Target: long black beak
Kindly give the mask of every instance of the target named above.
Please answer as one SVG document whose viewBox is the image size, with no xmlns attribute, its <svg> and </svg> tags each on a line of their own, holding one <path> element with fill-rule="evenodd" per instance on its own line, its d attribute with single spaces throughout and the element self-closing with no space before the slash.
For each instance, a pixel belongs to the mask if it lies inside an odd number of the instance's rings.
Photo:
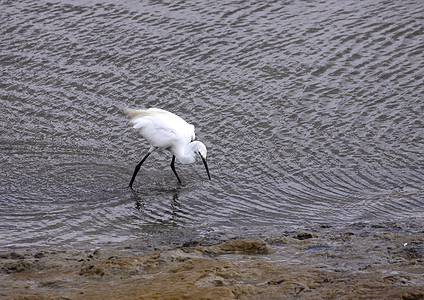
<svg viewBox="0 0 424 300">
<path fill-rule="evenodd" d="M 210 180 L 211 180 L 210 174 L 208 168 L 207 161 L 199 152 L 200 157 L 201 157 L 204 164 L 205 168 L 207 172 L 207 174 Z"/>
</svg>

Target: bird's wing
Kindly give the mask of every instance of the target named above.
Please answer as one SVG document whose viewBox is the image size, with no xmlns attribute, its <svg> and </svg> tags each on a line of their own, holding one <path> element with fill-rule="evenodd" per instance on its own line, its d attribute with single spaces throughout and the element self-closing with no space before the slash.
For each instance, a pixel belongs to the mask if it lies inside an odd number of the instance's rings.
<svg viewBox="0 0 424 300">
<path fill-rule="evenodd" d="M 130 117 L 130 121 L 135 129 L 139 129 L 144 138 L 153 146 L 163 148 L 168 148 L 180 143 L 188 143 L 195 137 L 194 132 L 194 126 L 187 123 L 181 118 L 174 114 L 161 109 L 151 108 L 147 110 L 139 110 L 125 109 L 125 111 Z"/>
<path fill-rule="evenodd" d="M 191 134 L 191 140 L 190 140 L 191 142 L 195 140 L 195 129 L 194 125 L 190 124 L 187 125 L 189 125 L 191 129 L 190 128 Z"/>
</svg>

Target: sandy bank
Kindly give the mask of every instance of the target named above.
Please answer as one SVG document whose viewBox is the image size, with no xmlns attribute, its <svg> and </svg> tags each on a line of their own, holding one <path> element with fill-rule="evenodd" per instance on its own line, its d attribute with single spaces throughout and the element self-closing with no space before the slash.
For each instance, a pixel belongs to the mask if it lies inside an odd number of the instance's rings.
<svg viewBox="0 0 424 300">
<path fill-rule="evenodd" d="M 93 251 L 51 250 L 1 252 L 0 258 L 0 297 L 7 299 L 194 299 L 405 299 L 424 299 L 424 231 L 407 235 L 389 227 L 379 228 L 363 226 L 338 230 L 323 227 L 320 232 L 295 232 L 269 237 L 265 240 L 251 239 L 234 239 L 213 245 L 205 245 L 195 242 L 189 247 L 181 247 L 139 255 L 132 255 L 130 250 L 117 250 L 97 249 Z"/>
</svg>

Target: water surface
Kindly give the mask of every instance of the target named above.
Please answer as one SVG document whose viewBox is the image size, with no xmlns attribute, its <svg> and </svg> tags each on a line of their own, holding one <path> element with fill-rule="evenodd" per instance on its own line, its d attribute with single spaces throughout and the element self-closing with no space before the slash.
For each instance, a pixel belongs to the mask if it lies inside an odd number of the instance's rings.
<svg viewBox="0 0 424 300">
<path fill-rule="evenodd" d="M 420 1 L 238 1 L 180 1 L 29 1 L 5 1 L 0 4 L 0 227 L 0 247 L 67 247 L 88 248 L 102 244 L 175 243 L 212 234 L 235 235 L 241 231 L 261 231 L 324 224 L 339 226 L 356 222 L 424 219 L 424 3 Z M 172 111 L 196 126 L 196 137 L 207 145 L 212 181 L 208 181 L 201 160 L 194 165 L 175 164 L 184 185 L 179 187 L 169 165 L 172 157 L 166 152 L 153 153 L 144 164 L 134 184 L 135 194 L 127 188 L 134 168 L 150 147 L 130 125 L 122 111 L 125 106 L 133 108 L 159 107 Z"/>
</svg>

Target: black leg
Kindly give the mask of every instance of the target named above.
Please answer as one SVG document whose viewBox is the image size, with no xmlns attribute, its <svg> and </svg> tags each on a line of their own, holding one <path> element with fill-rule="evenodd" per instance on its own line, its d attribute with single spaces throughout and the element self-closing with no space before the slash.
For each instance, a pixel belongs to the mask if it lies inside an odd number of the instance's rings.
<svg viewBox="0 0 424 300">
<path fill-rule="evenodd" d="M 175 156 L 174 154 L 171 162 L 171 168 L 177 178 L 177 179 L 180 185 L 182 183 L 175 169 L 175 165 L 174 167 L 175 161 Z"/>
<path fill-rule="evenodd" d="M 139 171 L 141 166 L 143 163 L 151 153 L 152 152 L 148 152 L 137 166 L 136 166 L 130 182 L 129 186 L 132 190 L 133 189 L 132 186 L 136 176 Z"/>
</svg>

